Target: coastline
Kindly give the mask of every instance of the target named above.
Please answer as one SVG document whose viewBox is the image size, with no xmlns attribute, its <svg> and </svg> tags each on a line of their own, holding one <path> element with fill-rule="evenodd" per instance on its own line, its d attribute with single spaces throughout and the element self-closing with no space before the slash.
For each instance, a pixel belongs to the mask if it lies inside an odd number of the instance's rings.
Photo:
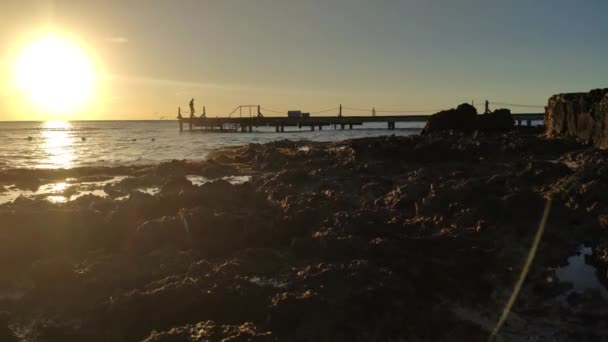
<svg viewBox="0 0 608 342">
<path fill-rule="evenodd" d="M 487 340 L 513 288 L 541 218 L 547 198 L 552 198 L 551 214 L 537 254 L 524 286 L 500 336 L 509 341 L 525 336 L 540 339 L 591 339 L 606 335 L 605 328 L 596 324 L 605 313 L 607 299 L 598 291 L 575 292 L 556 273 L 583 245 L 591 248 L 590 263 L 605 273 L 607 205 L 602 199 L 608 182 L 597 175 L 606 174 L 608 153 L 563 139 L 546 139 L 541 129 L 529 128 L 498 134 L 443 133 L 402 137 L 389 136 L 330 142 L 303 142 L 281 141 L 215 149 L 202 161 L 175 161 L 142 166 L 88 167 L 63 170 L 0 170 L 0 196 L 9 183 L 22 191 L 53 183 L 69 183 L 60 196 L 86 191 L 75 187 L 87 182 L 102 183 L 120 175 L 126 177 L 101 186 L 108 198 L 87 194 L 64 203 L 47 201 L 44 197 L 22 198 L 0 205 L 0 250 L 2 263 L 0 336 L 8 326 L 15 335 L 34 341 L 134 341 L 173 341 L 203 333 L 207 339 L 236 338 L 259 341 L 290 340 Z M 203 177 L 196 186 L 188 176 Z M 152 194 L 140 190 L 152 188 L 159 190 Z"/>
</svg>

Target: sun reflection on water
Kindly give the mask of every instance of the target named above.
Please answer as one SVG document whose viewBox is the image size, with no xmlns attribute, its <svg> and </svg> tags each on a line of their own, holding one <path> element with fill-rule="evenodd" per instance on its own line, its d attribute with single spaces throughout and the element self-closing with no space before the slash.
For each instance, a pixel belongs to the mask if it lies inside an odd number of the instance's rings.
<svg viewBox="0 0 608 342">
<path fill-rule="evenodd" d="M 70 137 L 71 123 L 66 121 L 48 121 L 42 124 L 42 131 L 41 133 L 43 140 L 41 147 L 45 156 L 38 167 L 67 168 L 73 167 L 75 156 L 73 145 L 74 141 L 73 137 Z"/>
</svg>

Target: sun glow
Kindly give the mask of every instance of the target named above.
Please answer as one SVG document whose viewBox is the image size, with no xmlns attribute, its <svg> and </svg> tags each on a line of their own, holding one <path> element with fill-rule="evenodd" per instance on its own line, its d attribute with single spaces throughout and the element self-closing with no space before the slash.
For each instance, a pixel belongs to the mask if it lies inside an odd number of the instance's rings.
<svg viewBox="0 0 608 342">
<path fill-rule="evenodd" d="M 94 67 L 84 50 L 74 43 L 66 39 L 51 34 L 32 41 L 21 49 L 17 55 L 13 66 L 14 82 L 15 86 L 25 98 L 26 103 L 47 114 L 69 114 L 83 109 L 91 100 L 96 80 Z"/>
</svg>

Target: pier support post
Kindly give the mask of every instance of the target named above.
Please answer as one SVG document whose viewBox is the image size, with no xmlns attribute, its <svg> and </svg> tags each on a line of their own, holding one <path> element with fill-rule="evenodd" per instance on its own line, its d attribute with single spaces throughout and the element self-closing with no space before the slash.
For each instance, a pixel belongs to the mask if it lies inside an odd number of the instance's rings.
<svg viewBox="0 0 608 342">
<path fill-rule="evenodd" d="M 518 119 L 517 122 L 517 126 L 521 126 L 521 119 Z"/>
<path fill-rule="evenodd" d="M 353 129 L 353 124 L 351 124 L 349 125 L 351 130 Z"/>
<path fill-rule="evenodd" d="M 345 124 L 341 124 L 341 130 L 344 130 L 345 126 Z"/>
<path fill-rule="evenodd" d="M 527 119 L 527 126 L 532 126 L 532 120 L 531 119 Z"/>
<path fill-rule="evenodd" d="M 284 126 L 281 126 L 280 128 L 280 132 L 284 132 Z"/>
<path fill-rule="evenodd" d="M 240 129 L 241 127 L 241 132 L 244 133 L 246 132 L 246 127 L 242 125 L 241 125 Z"/>
<path fill-rule="evenodd" d="M 248 128 L 248 132 L 251 133 L 252 133 L 253 129 L 252 130 L 252 125 L 249 125 Z"/>
<path fill-rule="evenodd" d="M 178 119 L 179 124 L 179 128 L 180 132 L 183 132 L 183 121 L 180 119 Z"/>
<path fill-rule="evenodd" d="M 311 131 L 314 131 L 315 130 L 315 126 L 313 125 L 311 125 L 310 128 Z"/>
<path fill-rule="evenodd" d="M 323 125 L 319 125 L 319 131 L 321 131 L 323 127 L 321 126 Z"/>
<path fill-rule="evenodd" d="M 279 126 L 275 126 L 275 132 L 278 133 L 279 133 Z"/>
</svg>

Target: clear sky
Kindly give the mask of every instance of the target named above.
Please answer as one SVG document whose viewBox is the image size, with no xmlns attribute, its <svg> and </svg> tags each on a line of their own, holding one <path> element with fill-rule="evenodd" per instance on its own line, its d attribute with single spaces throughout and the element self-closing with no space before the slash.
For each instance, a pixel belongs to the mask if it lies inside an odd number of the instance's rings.
<svg viewBox="0 0 608 342">
<path fill-rule="evenodd" d="M 162 116 L 175 117 L 177 106 L 187 109 L 190 97 L 196 98 L 197 113 L 205 104 L 208 115 L 224 115 L 240 104 L 258 104 L 276 110 L 297 109 L 312 111 L 333 107 L 341 103 L 348 107 L 417 110 L 447 108 L 471 100 L 543 105 L 550 95 L 561 92 L 581 91 L 608 86 L 608 19 L 608 0 L 499 0 L 308 0 L 304 1 L 270 0 L 152 0 L 56 1 L 2 0 L 0 4 L 0 120 L 31 119 L 156 119 Z M 19 95 L 12 83 L 13 56 L 30 40 L 50 30 L 81 46 L 95 67 L 96 79 L 94 96 L 86 108 L 70 114 L 52 113 L 32 106 Z"/>
</svg>

